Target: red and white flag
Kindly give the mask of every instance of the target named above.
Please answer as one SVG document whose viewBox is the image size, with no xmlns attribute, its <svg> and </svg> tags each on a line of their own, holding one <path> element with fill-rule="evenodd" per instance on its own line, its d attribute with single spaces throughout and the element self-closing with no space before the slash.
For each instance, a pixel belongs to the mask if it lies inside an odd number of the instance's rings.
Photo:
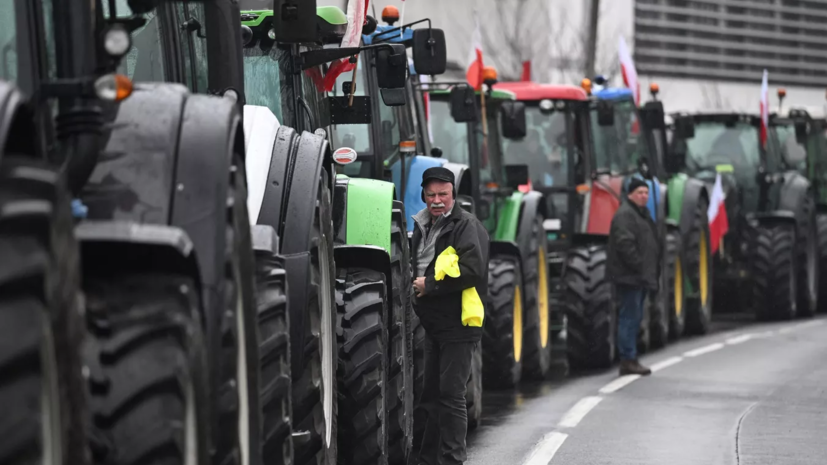
<svg viewBox="0 0 827 465">
<path fill-rule="evenodd" d="M 768 83 L 768 71 L 765 69 L 763 73 L 760 101 L 760 115 L 761 119 L 760 134 L 760 141 L 763 147 L 766 147 L 768 131 L 769 115 Z"/>
<path fill-rule="evenodd" d="M 366 19 L 369 0 L 348 0 L 347 13 L 348 24 L 343 38 L 340 47 L 345 48 L 361 46 L 362 30 Z M 352 71 L 356 65 L 349 62 L 349 59 L 341 59 L 331 64 L 324 78 L 324 85 L 325 91 L 330 92 L 335 86 L 335 82 L 338 76 L 346 72 Z"/>
<path fill-rule="evenodd" d="M 477 10 L 474 11 L 475 27 L 471 40 L 471 45 L 467 61 L 469 63 L 466 74 L 466 81 L 475 89 L 481 89 L 483 82 L 483 55 L 482 34 Z"/>
<path fill-rule="evenodd" d="M 522 63 L 522 73 L 520 81 L 522 81 L 526 82 L 531 81 L 531 60 L 527 60 Z"/>
<path fill-rule="evenodd" d="M 711 195 L 708 211 L 708 216 L 710 235 L 710 242 L 712 254 L 717 251 L 724 235 L 728 232 L 729 225 L 725 205 L 725 194 L 723 190 L 721 177 L 720 173 L 717 173 L 716 180 Z"/>
<path fill-rule="evenodd" d="M 618 48 L 619 58 L 623 80 L 625 85 L 632 91 L 634 98 L 635 106 L 640 106 L 640 86 L 633 59 L 625 40 L 623 36 L 620 36 Z"/>
</svg>

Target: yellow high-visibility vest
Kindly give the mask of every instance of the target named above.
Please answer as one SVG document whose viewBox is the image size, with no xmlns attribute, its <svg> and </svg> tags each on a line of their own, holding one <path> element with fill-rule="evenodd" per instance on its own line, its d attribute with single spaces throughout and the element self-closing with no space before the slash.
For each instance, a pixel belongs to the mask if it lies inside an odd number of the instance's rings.
<svg viewBox="0 0 827 465">
<path fill-rule="evenodd" d="M 461 317 L 463 326 L 482 327 L 484 316 L 484 307 L 480 298 L 475 288 L 471 287 L 462 291 L 462 313 Z M 455 278 L 460 277 L 459 258 L 454 248 L 449 246 L 437 257 L 435 265 L 435 281 L 441 281 L 447 276 Z"/>
</svg>

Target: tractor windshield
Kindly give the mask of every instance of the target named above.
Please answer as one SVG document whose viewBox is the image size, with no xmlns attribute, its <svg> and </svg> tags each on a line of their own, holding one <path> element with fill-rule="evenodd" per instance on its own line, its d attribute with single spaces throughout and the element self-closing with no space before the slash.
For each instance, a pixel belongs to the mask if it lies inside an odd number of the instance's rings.
<svg viewBox="0 0 827 465">
<path fill-rule="evenodd" d="M 782 124 L 774 127 L 775 136 L 777 137 L 777 142 L 781 155 L 788 166 L 799 171 L 806 175 L 807 147 L 797 142 L 794 124 Z"/>
<path fill-rule="evenodd" d="M 549 187 L 566 187 L 567 180 L 568 149 L 569 145 L 566 121 L 569 110 L 557 110 L 543 111 L 537 106 L 527 106 L 526 112 L 527 136 L 520 140 L 505 140 L 503 151 L 504 164 L 523 164 L 528 165 L 530 180 L 535 188 Z"/>
<path fill-rule="evenodd" d="M 619 174 L 627 174 L 637 171 L 637 163 L 640 158 L 647 156 L 647 149 L 635 107 L 631 100 L 620 100 L 613 103 L 615 125 L 609 126 L 602 126 L 598 124 L 598 115 L 597 106 L 591 108 L 592 128 L 598 170 L 607 170 Z"/>
<path fill-rule="evenodd" d="M 16 22 L 16 2 L 7 2 L 0 2 L 0 80 L 12 82 L 16 82 L 18 78 L 18 68 L 17 35 L 23 31 L 18 30 Z"/>
<path fill-rule="evenodd" d="M 360 155 L 373 153 L 371 141 L 370 126 L 363 124 L 355 125 L 335 125 L 331 127 L 332 137 L 334 148 L 347 147 L 354 149 Z M 365 96 L 367 87 L 364 70 L 364 61 L 360 60 L 359 66 L 357 68 L 355 82 L 356 89 L 355 96 Z M 337 96 L 343 95 L 343 83 L 352 81 L 353 77 L 353 72 L 347 72 L 338 76 L 332 95 Z M 352 166 L 358 164 L 358 158 L 356 163 L 347 166 L 351 169 L 357 168 Z M 379 95 L 375 97 L 382 99 Z"/>
<path fill-rule="evenodd" d="M 266 106 L 272 111 L 279 121 L 287 124 L 283 118 L 282 105 L 282 89 L 287 89 L 289 85 L 284 83 L 289 77 L 280 72 L 279 65 L 279 59 L 289 60 L 289 54 L 274 46 L 264 50 L 260 47 L 255 46 L 243 49 L 244 78 L 246 103 L 252 105 Z"/>
<path fill-rule="evenodd" d="M 754 178 L 757 173 L 761 157 L 759 143 L 758 128 L 749 123 L 741 122 L 733 124 L 727 124 L 723 122 L 698 122 L 695 127 L 695 134 L 693 138 L 676 141 L 676 144 L 685 145 L 686 161 L 689 174 L 696 174 L 702 171 L 715 171 L 718 165 L 731 165 L 735 174 L 744 179 Z"/>
<path fill-rule="evenodd" d="M 432 99 L 430 103 L 430 116 L 431 130 L 433 138 L 432 146 L 442 150 L 442 157 L 452 162 L 467 165 L 469 162 L 469 148 L 468 131 L 469 125 L 465 123 L 458 123 L 451 117 L 450 101 Z"/>
</svg>

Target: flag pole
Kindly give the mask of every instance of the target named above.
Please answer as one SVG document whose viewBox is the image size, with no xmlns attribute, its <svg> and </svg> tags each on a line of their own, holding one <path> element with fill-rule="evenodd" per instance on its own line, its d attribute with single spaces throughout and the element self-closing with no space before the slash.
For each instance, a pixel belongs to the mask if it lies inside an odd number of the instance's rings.
<svg viewBox="0 0 827 465">
<path fill-rule="evenodd" d="M 485 93 L 486 95 L 485 89 L 485 85 L 484 81 L 481 85 L 481 91 L 480 96 L 481 102 L 482 122 L 484 138 L 484 144 L 487 144 L 488 131 L 487 118 L 486 104 Z"/>
</svg>

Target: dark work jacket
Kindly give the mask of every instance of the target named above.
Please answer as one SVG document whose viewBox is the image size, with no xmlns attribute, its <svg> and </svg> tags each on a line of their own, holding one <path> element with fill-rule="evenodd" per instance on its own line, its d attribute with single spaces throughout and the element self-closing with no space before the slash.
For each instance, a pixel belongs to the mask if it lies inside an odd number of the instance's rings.
<svg viewBox="0 0 827 465">
<path fill-rule="evenodd" d="M 443 342 L 475 342 L 481 339 L 482 327 L 463 326 L 461 319 L 461 295 L 463 290 L 474 286 L 483 302 L 484 307 L 488 307 L 488 277 L 489 237 L 487 231 L 475 216 L 455 206 L 437 236 L 434 256 L 425 271 L 425 294 L 419 298 L 414 297 L 414 308 L 427 334 L 437 340 Z M 455 249 L 459 258 L 460 276 L 456 278 L 446 277 L 441 281 L 435 281 L 434 272 L 436 258 L 450 245 Z M 415 274 L 419 242 L 423 239 L 421 228 L 417 224 L 413 230 L 411 256 L 411 268 Z"/>
<path fill-rule="evenodd" d="M 647 208 L 640 208 L 625 198 L 612 219 L 609 238 L 607 264 L 607 271 L 608 279 L 617 284 L 646 288 L 653 291 L 658 291 L 658 282 L 660 247 L 656 226 Z"/>
</svg>

